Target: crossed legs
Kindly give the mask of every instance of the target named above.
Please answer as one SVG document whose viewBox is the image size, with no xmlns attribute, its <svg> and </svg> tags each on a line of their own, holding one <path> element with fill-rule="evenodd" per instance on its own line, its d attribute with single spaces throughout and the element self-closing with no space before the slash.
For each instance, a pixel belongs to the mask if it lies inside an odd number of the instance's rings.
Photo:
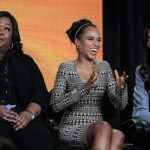
<svg viewBox="0 0 150 150">
<path fill-rule="evenodd" d="M 121 150 L 124 142 L 124 135 L 121 131 L 113 129 L 111 127 L 107 122 L 103 121 L 99 122 L 97 122 L 90 125 L 87 131 L 87 136 L 86 134 L 89 149 L 92 150 Z"/>
</svg>

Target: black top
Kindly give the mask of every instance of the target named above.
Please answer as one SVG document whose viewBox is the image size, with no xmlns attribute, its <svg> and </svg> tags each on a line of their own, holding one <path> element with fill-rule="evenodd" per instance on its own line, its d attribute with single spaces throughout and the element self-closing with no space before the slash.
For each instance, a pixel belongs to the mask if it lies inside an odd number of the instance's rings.
<svg viewBox="0 0 150 150">
<path fill-rule="evenodd" d="M 6 70 L 7 65 L 5 61 L 0 61 L 0 104 L 5 104 L 7 99 L 8 99 L 8 74 Z"/>
<path fill-rule="evenodd" d="M 17 105 L 16 110 L 18 112 L 23 111 L 27 106 L 30 102 L 34 102 L 40 105 L 42 110 L 42 114 L 46 114 L 48 109 L 49 103 L 48 94 L 47 89 L 42 75 L 37 65 L 31 57 L 25 54 L 21 54 L 19 55 L 11 55 L 8 59 L 7 61 L 8 65 L 8 74 L 7 72 L 8 78 L 8 84 L 5 81 L 5 77 L 1 80 L 0 81 L 0 87 L 5 91 L 7 87 L 3 86 L 4 84 L 8 85 L 8 87 L 9 94 L 4 94 L 4 92 L 3 92 L 4 98 L 3 96 L 4 100 L 6 97 L 6 103 L 15 104 Z M 4 74 L 3 73 L 4 67 L 5 66 L 5 62 L 1 62 L 3 67 L 1 68 L 0 69 L 0 73 Z"/>
</svg>

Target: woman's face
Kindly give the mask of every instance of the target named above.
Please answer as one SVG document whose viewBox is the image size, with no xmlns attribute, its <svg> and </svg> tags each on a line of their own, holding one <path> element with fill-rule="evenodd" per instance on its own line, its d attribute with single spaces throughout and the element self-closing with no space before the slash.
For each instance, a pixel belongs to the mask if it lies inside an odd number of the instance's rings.
<svg viewBox="0 0 150 150">
<path fill-rule="evenodd" d="M 99 31 L 96 27 L 90 26 L 88 27 L 84 30 L 84 31 L 82 35 L 80 35 L 79 39 L 77 39 L 76 45 L 79 47 L 78 52 L 80 56 L 80 57 L 84 57 L 86 59 L 90 60 L 94 60 L 96 57 L 96 55 L 100 46 L 101 40 Z"/>
<path fill-rule="evenodd" d="M 13 29 L 11 21 L 8 17 L 0 17 L 0 52 L 1 54 L 5 54 L 8 50 L 10 46 L 12 43 L 12 39 Z"/>
<path fill-rule="evenodd" d="M 148 33 L 147 46 L 149 49 L 150 47 L 150 28 L 147 33 Z"/>
</svg>

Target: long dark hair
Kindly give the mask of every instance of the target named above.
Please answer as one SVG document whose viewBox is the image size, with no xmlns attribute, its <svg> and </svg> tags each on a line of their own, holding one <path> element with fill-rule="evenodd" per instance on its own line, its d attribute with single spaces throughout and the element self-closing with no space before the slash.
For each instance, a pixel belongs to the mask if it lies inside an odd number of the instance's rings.
<svg viewBox="0 0 150 150">
<path fill-rule="evenodd" d="M 140 70 L 144 83 L 145 88 L 146 90 L 150 90 L 150 47 L 147 46 L 147 43 L 149 39 L 148 40 L 149 36 L 148 38 L 148 32 L 150 29 L 150 24 L 148 25 L 147 25 L 144 31 L 143 38 L 143 45 L 145 49 L 144 57 L 142 65 Z"/>
<path fill-rule="evenodd" d="M 8 51 L 12 51 L 10 52 L 14 54 L 19 54 L 23 53 L 22 48 L 23 44 L 21 43 L 20 32 L 19 34 L 18 24 L 14 16 L 12 16 L 9 12 L 5 11 L 0 11 L 0 17 L 6 17 L 10 19 L 12 23 L 13 31 L 12 39 L 13 47 L 13 48 Z"/>
</svg>

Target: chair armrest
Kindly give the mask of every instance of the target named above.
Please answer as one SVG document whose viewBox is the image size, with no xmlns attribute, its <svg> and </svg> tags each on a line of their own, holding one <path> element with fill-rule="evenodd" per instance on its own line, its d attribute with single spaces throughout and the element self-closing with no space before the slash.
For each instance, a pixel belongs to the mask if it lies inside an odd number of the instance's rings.
<svg viewBox="0 0 150 150">
<path fill-rule="evenodd" d="M 143 139 L 145 142 L 146 143 L 150 144 L 149 143 L 150 135 L 150 123 L 146 121 L 141 121 L 142 127 L 143 125 L 144 133 L 144 139 Z"/>
<path fill-rule="evenodd" d="M 144 130 L 142 122 L 137 119 L 130 119 L 126 121 L 121 124 L 121 129 L 125 135 L 126 139 L 126 142 L 133 143 L 136 145 L 139 145 L 141 141 L 144 136 Z"/>
</svg>

